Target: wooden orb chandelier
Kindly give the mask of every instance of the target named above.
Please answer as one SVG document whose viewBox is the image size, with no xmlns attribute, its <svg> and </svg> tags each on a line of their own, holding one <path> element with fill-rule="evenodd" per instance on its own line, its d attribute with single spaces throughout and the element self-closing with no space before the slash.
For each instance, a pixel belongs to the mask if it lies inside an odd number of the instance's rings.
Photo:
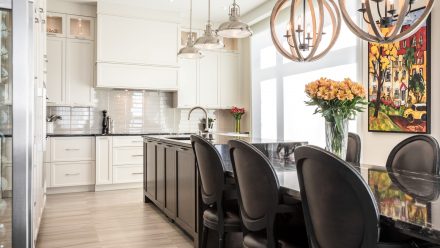
<svg viewBox="0 0 440 248">
<path fill-rule="evenodd" d="M 409 28 L 402 29 L 405 19 L 411 11 L 416 0 L 389 0 L 362 0 L 362 7 L 357 11 L 362 15 L 364 22 L 366 31 L 354 23 L 347 11 L 346 6 L 346 0 L 339 0 L 339 3 L 343 18 L 348 27 L 355 35 L 364 40 L 377 43 L 393 43 L 407 38 L 415 33 L 428 17 L 433 8 L 435 0 L 428 0 L 423 14 L 418 19 L 413 22 Z"/>
<path fill-rule="evenodd" d="M 285 57 L 293 61 L 300 62 L 311 62 L 320 59 L 327 54 L 334 45 L 339 35 L 341 27 L 341 17 L 336 3 L 332 0 L 278 0 L 273 9 L 270 20 L 270 24 L 272 40 L 277 50 Z M 283 37 L 286 39 L 288 46 L 287 50 L 283 45 L 278 36 L 276 31 L 277 19 L 285 5 L 290 3 L 290 16 L 286 33 Z M 329 34 L 324 32 L 325 20 L 325 16 L 331 20 L 332 32 Z M 324 35 L 330 35 L 330 42 L 322 42 Z"/>
</svg>

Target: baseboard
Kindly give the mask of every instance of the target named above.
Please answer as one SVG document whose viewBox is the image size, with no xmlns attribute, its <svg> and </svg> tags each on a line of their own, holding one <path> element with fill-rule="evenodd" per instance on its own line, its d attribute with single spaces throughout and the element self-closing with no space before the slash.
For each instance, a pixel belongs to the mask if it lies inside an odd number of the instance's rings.
<svg viewBox="0 0 440 248">
<path fill-rule="evenodd" d="M 141 188 L 143 187 L 143 183 L 142 182 L 140 183 L 125 183 L 115 184 L 99 185 L 95 185 L 95 191 L 106 191 L 117 190 L 128 189 Z"/>
<path fill-rule="evenodd" d="M 48 195 L 55 194 L 72 193 L 83 192 L 93 192 L 94 190 L 94 185 L 87 185 L 85 186 L 75 186 L 59 187 L 55 187 L 47 188 L 47 193 Z"/>
</svg>

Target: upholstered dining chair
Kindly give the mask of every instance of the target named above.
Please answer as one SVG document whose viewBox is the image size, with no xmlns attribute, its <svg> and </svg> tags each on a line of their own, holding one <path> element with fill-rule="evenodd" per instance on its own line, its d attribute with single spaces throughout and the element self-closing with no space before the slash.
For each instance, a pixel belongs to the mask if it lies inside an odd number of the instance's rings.
<svg viewBox="0 0 440 248">
<path fill-rule="evenodd" d="M 411 247 L 407 243 L 380 243 L 379 238 L 380 215 L 377 204 L 371 189 L 356 170 L 345 161 L 320 148 L 312 146 L 304 146 L 295 149 L 295 155 L 303 209 L 309 240 L 310 247 L 317 248 L 333 248 L 348 247 L 352 248 L 371 247 Z"/>
<path fill-rule="evenodd" d="M 346 161 L 352 163 L 360 163 L 361 147 L 361 141 L 360 136 L 354 133 L 349 133 L 348 136 L 347 152 L 346 157 Z"/>
<path fill-rule="evenodd" d="M 242 220 L 246 230 L 242 247 L 251 248 L 299 247 L 302 244 L 307 246 L 307 241 L 300 201 L 292 201 L 288 205 L 280 193 L 280 185 L 275 171 L 267 157 L 259 150 L 253 146 L 243 141 L 237 140 L 229 141 L 231 159 L 235 178 L 238 186 L 239 196 L 239 202 Z M 282 219 L 287 216 L 291 216 L 291 221 L 287 226 Z"/>
<path fill-rule="evenodd" d="M 227 182 L 225 175 L 225 169 L 220 155 L 216 148 L 208 141 L 200 136 L 192 135 L 190 138 L 195 155 L 201 182 L 201 195 L 203 203 L 208 206 L 203 215 L 202 248 L 207 247 L 208 230 L 215 230 L 218 234 L 218 244 L 220 248 L 225 247 L 225 234 L 231 232 L 241 232 L 242 230 L 237 199 L 236 184 Z"/>
<path fill-rule="evenodd" d="M 433 175 L 439 175 L 440 153 L 439 145 L 436 139 L 431 136 L 423 135 L 415 135 L 404 140 L 393 148 L 386 162 L 386 166 L 389 171 L 394 171 L 398 170 L 410 172 L 421 173 Z"/>
</svg>

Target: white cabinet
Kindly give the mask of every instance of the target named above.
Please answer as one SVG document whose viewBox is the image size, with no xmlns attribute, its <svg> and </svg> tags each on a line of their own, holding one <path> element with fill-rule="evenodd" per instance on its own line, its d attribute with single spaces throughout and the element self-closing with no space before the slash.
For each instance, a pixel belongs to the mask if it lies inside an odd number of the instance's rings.
<svg viewBox="0 0 440 248">
<path fill-rule="evenodd" d="M 240 71 L 239 54 L 232 52 L 204 52 L 205 56 L 199 60 L 181 60 L 180 64 L 181 66 L 179 73 L 179 87 L 177 95 L 177 104 L 178 108 L 189 108 L 198 105 L 213 109 L 227 109 L 241 104 L 240 97 Z"/>
<path fill-rule="evenodd" d="M 220 100 L 220 104 L 221 108 L 229 109 L 233 106 L 241 105 L 240 94 L 240 70 L 239 55 L 235 53 L 223 53 L 220 57 L 220 67 L 219 65 L 220 72 L 219 78 Z"/>
<path fill-rule="evenodd" d="M 113 175 L 113 184 L 126 183 L 133 183 L 142 182 L 143 178 L 143 141 L 142 137 L 138 136 L 118 136 L 113 138 L 113 148 L 112 155 L 113 169 L 112 167 Z"/>
<path fill-rule="evenodd" d="M 177 60 L 179 29 L 176 23 L 154 21 L 137 18 L 132 18 L 100 14 L 98 18 L 97 47 L 97 78 L 96 87 L 111 88 L 119 88 L 161 90 L 166 90 L 173 91 L 177 90 L 178 63 Z"/>
<path fill-rule="evenodd" d="M 47 42 L 47 83 L 46 81 L 48 103 L 55 104 L 66 104 L 65 77 L 65 59 L 66 39 L 62 38 L 54 37 L 48 37 Z"/>
<path fill-rule="evenodd" d="M 112 153 L 112 137 L 104 136 L 106 137 L 96 137 L 96 185 L 112 184 L 113 173 L 112 166 L 113 162 L 112 161 L 113 158 Z"/>
<path fill-rule="evenodd" d="M 166 90 L 173 91 L 177 90 L 177 86 L 178 68 L 170 67 L 147 66 L 141 65 L 132 65 L 108 63 L 98 63 L 97 68 L 97 80 L 96 87 L 109 88 L 136 89 L 159 90 Z"/>
<path fill-rule="evenodd" d="M 187 59 L 181 59 L 180 62 L 179 81 L 179 85 L 177 94 L 178 100 L 178 108 L 190 108 L 196 106 L 198 102 L 197 95 L 197 74 L 198 76 L 197 69 L 197 60 Z"/>
<path fill-rule="evenodd" d="M 93 106 L 93 95 L 94 73 L 94 41 L 73 39 L 68 39 L 67 42 L 66 65 L 66 82 L 70 105 L 77 106 Z"/>
<path fill-rule="evenodd" d="M 94 41 L 88 39 L 93 39 L 94 25 L 93 18 L 83 17 L 84 20 L 77 16 L 55 15 L 53 14 L 52 19 L 57 20 L 61 23 L 65 23 L 65 19 L 69 18 L 69 26 L 73 26 L 68 29 L 69 34 L 66 39 L 65 28 L 62 33 L 56 33 L 48 34 L 47 43 L 47 99 L 48 105 L 69 106 L 93 106 L 93 90 L 95 75 L 95 62 Z M 81 27 L 89 31 L 78 31 L 79 20 L 81 20 Z M 67 26 L 64 24 L 60 24 L 60 28 L 55 28 L 53 31 L 61 32 L 61 27 Z M 86 29 L 86 20 L 90 21 L 90 27 Z M 80 36 L 81 39 L 75 39 Z M 76 23 L 72 24 L 75 19 Z M 76 37 L 72 39 L 69 37 Z"/>
<path fill-rule="evenodd" d="M 167 66 L 177 66 L 178 38 L 178 24 L 174 23 L 163 22 L 134 18 L 106 15 L 98 15 L 98 24 L 97 49 L 98 62 L 112 62 L 124 64 L 154 65 Z"/>
<path fill-rule="evenodd" d="M 139 182 L 139 183 L 143 181 L 143 166 L 141 165 L 129 165 L 127 166 L 115 166 L 114 169 L 113 179 L 113 183 L 134 183 Z"/>
<path fill-rule="evenodd" d="M 91 185 L 95 184 L 95 175 L 94 177 L 95 169 L 94 162 L 88 161 L 89 162 L 66 163 L 51 163 L 51 187 L 79 186 L 86 185 Z"/>
<path fill-rule="evenodd" d="M 66 14 L 47 12 L 46 25 L 47 34 L 48 36 L 59 37 L 66 37 Z"/>
<path fill-rule="evenodd" d="M 86 161 L 90 161 L 95 160 L 95 146 L 93 137 L 57 137 L 51 139 L 51 162 L 65 162 Z"/>
<path fill-rule="evenodd" d="M 199 101 L 199 105 L 208 108 L 219 108 L 219 94 L 218 88 L 219 86 L 218 77 L 219 69 L 218 71 L 219 58 L 219 54 L 221 57 L 221 54 L 213 52 L 204 52 L 204 57 L 200 60 L 199 65 L 199 85 L 198 89 Z"/>
</svg>

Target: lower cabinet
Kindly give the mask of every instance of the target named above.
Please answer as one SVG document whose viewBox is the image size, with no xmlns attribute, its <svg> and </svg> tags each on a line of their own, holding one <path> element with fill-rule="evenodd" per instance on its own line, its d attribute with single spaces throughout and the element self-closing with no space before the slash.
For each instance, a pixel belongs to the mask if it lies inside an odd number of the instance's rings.
<svg viewBox="0 0 440 248">
<path fill-rule="evenodd" d="M 51 172 L 51 187 L 77 186 L 80 185 L 90 185 L 95 184 L 95 167 L 93 161 L 89 161 L 87 162 L 80 162 L 74 163 L 70 162 L 64 163 L 52 163 L 50 168 Z"/>
<path fill-rule="evenodd" d="M 177 153 L 177 220 L 183 228 L 187 231 L 191 233 L 196 233 L 196 173 L 195 158 L 192 150 L 187 148 L 178 148 Z"/>
<path fill-rule="evenodd" d="M 144 149 L 146 154 L 144 168 L 145 174 L 145 196 L 165 213 L 171 219 L 191 236 L 195 237 L 197 230 L 196 220 L 197 208 L 197 175 L 195 157 L 191 148 L 187 147 L 164 143 L 151 140 L 146 140 Z"/>
</svg>

